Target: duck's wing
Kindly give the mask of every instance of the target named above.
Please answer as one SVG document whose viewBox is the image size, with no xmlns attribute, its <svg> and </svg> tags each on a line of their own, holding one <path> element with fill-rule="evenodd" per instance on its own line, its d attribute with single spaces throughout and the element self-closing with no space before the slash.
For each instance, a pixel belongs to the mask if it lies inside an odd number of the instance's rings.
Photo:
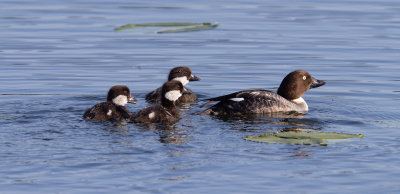
<svg viewBox="0 0 400 194">
<path fill-rule="evenodd" d="M 203 115 L 220 115 L 224 114 L 233 115 L 240 115 L 257 113 L 267 113 L 278 112 L 287 110 L 288 106 L 286 102 L 287 100 L 275 93 L 267 90 L 246 90 L 210 99 L 210 100 L 219 101 L 218 103 L 210 107 L 205 110 L 198 113 L 198 114 Z M 210 104 L 208 101 L 205 105 Z"/>
<path fill-rule="evenodd" d="M 205 99 L 206 100 L 208 100 L 209 101 L 199 106 L 202 107 L 206 106 L 214 102 L 218 101 L 222 102 L 227 101 L 241 101 L 250 98 L 254 97 L 255 96 L 251 94 L 255 92 L 270 92 L 272 91 L 264 90 L 243 90 L 245 91 L 241 91 L 225 95 L 217 97 Z"/>
<path fill-rule="evenodd" d="M 88 120 L 108 120 L 109 118 L 109 117 L 113 111 L 113 108 L 111 103 L 107 102 L 102 102 L 95 105 L 89 109 L 84 113 L 83 117 Z"/>
<path fill-rule="evenodd" d="M 116 109 L 120 114 L 123 118 L 127 119 L 131 119 L 132 115 L 132 114 L 129 110 L 128 111 L 126 107 L 122 106 L 116 106 Z"/>
<path fill-rule="evenodd" d="M 209 101 L 203 104 L 199 106 L 201 107 L 201 108 L 217 101 L 223 101 L 228 99 L 233 98 L 241 92 L 236 92 L 234 93 L 233 93 L 217 97 L 205 99 L 205 100 Z"/>
</svg>

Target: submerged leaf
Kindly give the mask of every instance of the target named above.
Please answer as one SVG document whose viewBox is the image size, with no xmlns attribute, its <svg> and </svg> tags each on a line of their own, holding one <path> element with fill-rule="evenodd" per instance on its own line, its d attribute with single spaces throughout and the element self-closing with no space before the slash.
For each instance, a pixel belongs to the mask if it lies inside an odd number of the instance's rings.
<svg viewBox="0 0 400 194">
<path fill-rule="evenodd" d="M 214 25 L 208 22 L 200 23 L 195 23 L 175 22 L 167 22 L 163 23 L 153 23 L 133 24 L 128 24 L 118 27 L 113 30 L 118 31 L 140 27 L 185 27 L 183 28 L 179 28 L 166 30 L 156 31 L 156 33 L 166 33 L 185 32 L 196 31 L 213 29 L 214 28 L 218 26 L 218 22 L 217 21 Z"/>
<path fill-rule="evenodd" d="M 244 140 L 259 142 L 267 143 L 284 144 L 295 144 L 314 145 L 316 144 L 326 146 L 326 139 L 338 139 L 359 138 L 363 138 L 362 134 L 357 135 L 353 134 L 331 132 L 303 131 L 290 131 L 288 132 L 276 132 L 272 134 L 267 134 L 254 137 L 248 137 Z"/>
</svg>

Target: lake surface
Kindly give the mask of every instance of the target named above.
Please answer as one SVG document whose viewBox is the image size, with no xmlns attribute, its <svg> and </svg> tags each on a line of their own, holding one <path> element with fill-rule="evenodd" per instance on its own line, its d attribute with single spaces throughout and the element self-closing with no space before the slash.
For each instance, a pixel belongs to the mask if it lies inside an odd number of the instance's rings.
<svg viewBox="0 0 400 194">
<path fill-rule="evenodd" d="M 400 2 L 394 0 L 372 1 L 345 0 L 325 1 L 258 1 L 231 0 L 227 1 L 91 1 L 9 0 L 0 2 L 0 134 L 0 193 L 11 193 L 250 193 L 399 193 L 400 186 Z M 144 102 L 145 94 L 161 85 L 165 81 L 170 68 L 186 64 L 203 80 L 186 85 L 199 95 L 200 101 L 181 108 L 182 119 L 172 126 L 156 125 L 143 125 L 103 122 L 87 122 L 82 119 L 83 111 L 104 99 L 111 85 L 127 84 L 139 103 L 126 105 L 133 112 L 150 105 Z M 228 119 L 195 115 L 204 99 L 246 89 L 262 88 L 275 91 L 286 74 L 295 69 L 307 69 L 314 77 L 327 81 L 326 85 L 309 91 L 303 96 L 311 110 L 301 118 L 275 118 L 261 117 L 249 119 L 232 118 Z M 328 146 L 267 144 L 244 141 L 244 137 L 271 133 L 286 129 L 297 129 L 364 134 L 364 138 L 328 142 Z M 198 32 L 155 34 L 160 28 L 144 28 L 114 32 L 113 28 L 130 23 L 165 22 L 216 22 L 220 24 L 216 29 Z"/>
</svg>

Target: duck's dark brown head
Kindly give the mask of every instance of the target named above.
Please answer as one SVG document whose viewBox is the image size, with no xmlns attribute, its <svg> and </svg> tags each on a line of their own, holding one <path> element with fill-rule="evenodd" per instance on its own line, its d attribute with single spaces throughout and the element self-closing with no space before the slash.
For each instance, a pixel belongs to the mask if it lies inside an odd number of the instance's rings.
<svg viewBox="0 0 400 194">
<path fill-rule="evenodd" d="M 107 97 L 107 101 L 109 101 L 115 103 L 115 104 L 123 106 L 128 103 L 136 103 L 136 102 L 135 98 L 131 96 L 130 90 L 127 86 L 123 85 L 114 85 L 116 86 L 112 86 L 109 91 Z"/>
<path fill-rule="evenodd" d="M 325 84 L 325 81 L 318 80 L 312 77 L 307 71 L 301 70 L 297 70 L 288 74 L 282 81 L 279 88 L 278 89 L 277 93 L 283 97 L 289 100 L 293 100 L 301 97 L 305 92 L 311 88 L 315 88 L 321 86 Z"/>
<path fill-rule="evenodd" d="M 192 74 L 192 72 L 190 68 L 186 66 L 179 66 L 181 67 L 176 67 L 172 69 L 171 70 L 168 77 L 168 81 L 175 80 L 179 81 L 184 85 L 185 85 L 190 81 L 199 81 L 200 79 L 200 78 Z"/>
</svg>

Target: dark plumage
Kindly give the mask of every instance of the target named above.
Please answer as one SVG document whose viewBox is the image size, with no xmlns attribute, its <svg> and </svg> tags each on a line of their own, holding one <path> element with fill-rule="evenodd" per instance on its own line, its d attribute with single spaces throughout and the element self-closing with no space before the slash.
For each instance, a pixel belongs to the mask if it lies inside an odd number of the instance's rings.
<svg viewBox="0 0 400 194">
<path fill-rule="evenodd" d="M 111 102 L 103 102 L 95 105 L 91 108 L 89 109 L 85 112 L 83 117 L 87 120 L 97 120 L 104 121 L 112 119 L 128 119 L 133 115 L 123 106 L 119 106 Z"/>
<path fill-rule="evenodd" d="M 172 123 L 176 122 L 180 119 L 180 115 L 175 105 L 175 101 L 181 96 L 184 90 L 182 83 L 178 81 L 173 80 L 167 82 L 163 84 L 161 91 L 161 104 L 145 108 L 138 112 L 133 119 L 133 122 L 140 123 Z"/>
<path fill-rule="evenodd" d="M 132 114 L 123 106 L 127 103 L 136 103 L 135 99 L 131 96 L 130 91 L 128 87 L 123 85 L 117 85 L 112 87 L 111 87 L 108 93 L 106 102 L 102 102 L 95 105 L 89 109 L 84 113 L 83 118 L 87 120 L 95 120 L 104 121 L 112 119 L 127 119 L 131 118 Z"/>
<path fill-rule="evenodd" d="M 283 79 L 277 93 L 266 90 L 248 90 L 237 92 L 214 98 L 210 98 L 208 102 L 201 106 L 202 107 L 216 101 L 220 101 L 218 103 L 205 110 L 198 113 L 204 115 L 234 115 L 257 114 L 267 114 L 279 112 L 289 112 L 293 111 L 300 112 L 304 112 L 308 111 L 308 106 L 301 96 L 310 88 L 318 87 L 325 84 L 325 82 L 314 79 L 308 72 L 302 70 L 298 70 L 290 73 Z"/>
<path fill-rule="evenodd" d="M 185 66 L 186 67 L 176 67 L 172 69 L 171 70 L 168 77 L 168 81 L 175 80 L 180 81 L 182 84 L 184 86 L 190 81 L 198 81 L 201 79 L 200 78 L 192 74 L 190 68 Z M 197 100 L 197 96 L 189 89 L 185 87 L 184 87 L 184 91 L 182 95 L 176 102 L 176 104 L 184 103 L 193 102 Z M 161 102 L 161 87 L 160 87 L 155 90 L 151 92 L 149 92 L 146 96 L 146 101 L 150 103 L 157 103 Z"/>
</svg>

